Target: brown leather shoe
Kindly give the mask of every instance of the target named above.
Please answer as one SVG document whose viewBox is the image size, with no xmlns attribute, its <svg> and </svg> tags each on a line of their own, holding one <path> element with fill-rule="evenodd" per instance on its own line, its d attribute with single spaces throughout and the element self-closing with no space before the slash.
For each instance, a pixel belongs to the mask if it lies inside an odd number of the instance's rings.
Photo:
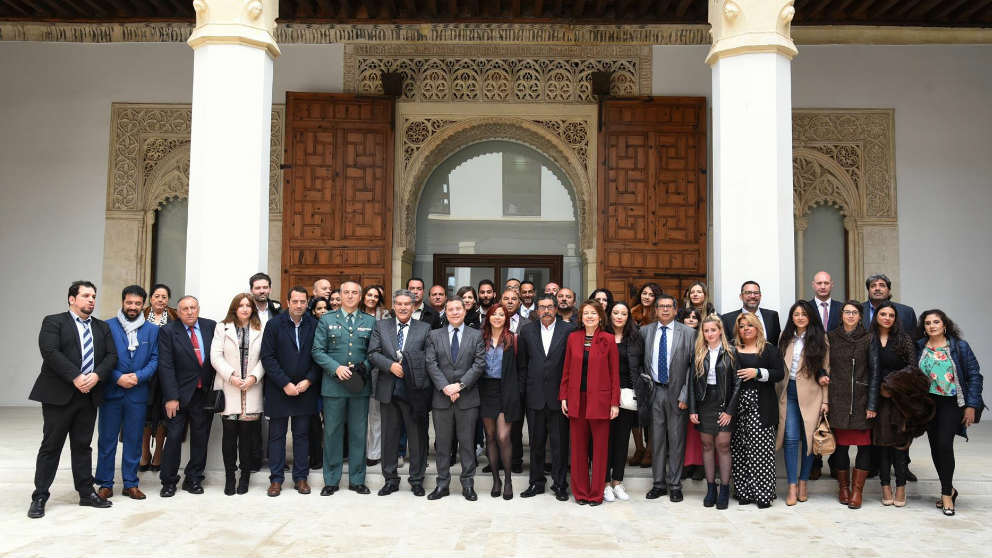
<svg viewBox="0 0 992 558">
<path fill-rule="evenodd" d="M 130 487 L 123 490 L 122 494 L 127 496 L 132 499 L 137 500 L 142 500 L 146 498 L 146 495 L 137 487 Z"/>
<path fill-rule="evenodd" d="M 280 495 L 281 491 L 281 483 L 272 482 L 269 487 L 267 491 L 267 495 L 271 497 L 276 497 Z"/>
<path fill-rule="evenodd" d="M 311 489 L 307 481 L 308 480 L 300 480 L 296 482 L 295 487 L 298 493 L 303 494 L 311 494 Z"/>
<path fill-rule="evenodd" d="M 844 505 L 848 505 L 850 500 L 849 484 L 850 474 L 850 470 L 837 470 L 838 490 L 838 502 Z"/>
<path fill-rule="evenodd" d="M 113 497 L 113 488 L 102 487 L 96 492 L 100 497 L 104 499 L 109 499 Z"/>
</svg>

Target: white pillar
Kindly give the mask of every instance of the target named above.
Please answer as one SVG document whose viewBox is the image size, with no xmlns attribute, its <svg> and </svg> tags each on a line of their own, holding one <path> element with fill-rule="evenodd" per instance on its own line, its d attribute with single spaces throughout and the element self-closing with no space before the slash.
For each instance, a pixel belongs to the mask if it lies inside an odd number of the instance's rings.
<svg viewBox="0 0 992 558">
<path fill-rule="evenodd" d="M 795 266 L 793 211 L 791 117 L 791 61 L 797 51 L 790 37 L 790 25 L 794 12 L 792 0 L 711 0 L 709 13 L 714 44 L 706 60 L 712 67 L 713 139 L 713 285 L 715 304 L 721 313 L 740 307 L 740 286 L 746 280 L 758 281 L 763 294 L 762 307 L 784 312 L 795 299 Z"/>
<path fill-rule="evenodd" d="M 257 271 L 279 274 L 278 264 L 270 271 L 268 266 L 269 174 L 273 60 L 280 52 L 272 37 L 279 0 L 194 0 L 198 23 L 188 42 L 194 50 L 189 196 L 186 261 L 186 292 L 200 299 L 201 316 L 214 319 L 223 318 L 233 295 L 248 290 L 248 278 Z"/>
</svg>

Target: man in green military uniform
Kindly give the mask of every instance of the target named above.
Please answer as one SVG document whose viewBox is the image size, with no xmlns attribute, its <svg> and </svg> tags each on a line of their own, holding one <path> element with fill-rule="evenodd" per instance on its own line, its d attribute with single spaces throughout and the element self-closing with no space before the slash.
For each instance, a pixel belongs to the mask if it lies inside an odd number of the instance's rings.
<svg viewBox="0 0 992 558">
<path fill-rule="evenodd" d="M 344 426 L 347 422 L 349 453 L 349 490 L 368 495 L 370 491 L 365 484 L 366 462 L 366 432 L 371 388 L 368 375 L 364 376 L 364 387 L 354 392 L 354 375 L 360 375 L 355 367 L 371 368 L 365 354 L 375 322 L 373 317 L 358 310 L 362 286 L 351 281 L 340 284 L 342 303 L 338 310 L 326 313 L 320 320 L 315 334 L 312 352 L 313 359 L 323 370 L 322 392 L 324 423 L 323 475 L 325 485 L 320 494 L 327 497 L 337 491 L 342 474 Z"/>
</svg>

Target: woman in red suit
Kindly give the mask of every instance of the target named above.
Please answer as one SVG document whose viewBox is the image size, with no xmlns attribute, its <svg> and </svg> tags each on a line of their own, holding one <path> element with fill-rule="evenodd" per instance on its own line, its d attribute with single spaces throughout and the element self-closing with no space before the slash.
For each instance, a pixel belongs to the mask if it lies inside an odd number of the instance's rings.
<svg viewBox="0 0 992 558">
<path fill-rule="evenodd" d="M 620 394 L 618 349 L 613 335 L 602 330 L 605 319 L 603 308 L 598 302 L 590 300 L 583 303 L 578 310 L 582 328 L 571 333 L 568 338 L 559 396 L 563 413 L 570 418 L 571 477 L 575 499 L 578 504 L 600 505 L 603 500 L 608 451 L 609 421 L 618 417 Z M 589 465 L 589 439 L 591 434 L 592 440 L 592 475 L 590 483 Z"/>
</svg>

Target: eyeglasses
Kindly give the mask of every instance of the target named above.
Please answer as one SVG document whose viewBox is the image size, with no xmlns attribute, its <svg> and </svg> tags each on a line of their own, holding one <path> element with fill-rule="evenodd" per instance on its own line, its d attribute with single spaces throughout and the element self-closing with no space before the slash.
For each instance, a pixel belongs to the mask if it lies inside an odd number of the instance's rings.
<svg viewBox="0 0 992 558">
<path fill-rule="evenodd" d="M 761 295 L 761 291 L 748 290 L 746 291 L 742 291 L 742 295 L 748 296 Z"/>
<path fill-rule="evenodd" d="M 674 307 L 674 305 L 668 304 L 658 304 L 656 307 L 660 309 L 673 309 Z"/>
<path fill-rule="evenodd" d="M 849 316 L 858 315 L 859 313 L 858 311 L 852 310 L 843 310 L 842 313 Z"/>
</svg>

